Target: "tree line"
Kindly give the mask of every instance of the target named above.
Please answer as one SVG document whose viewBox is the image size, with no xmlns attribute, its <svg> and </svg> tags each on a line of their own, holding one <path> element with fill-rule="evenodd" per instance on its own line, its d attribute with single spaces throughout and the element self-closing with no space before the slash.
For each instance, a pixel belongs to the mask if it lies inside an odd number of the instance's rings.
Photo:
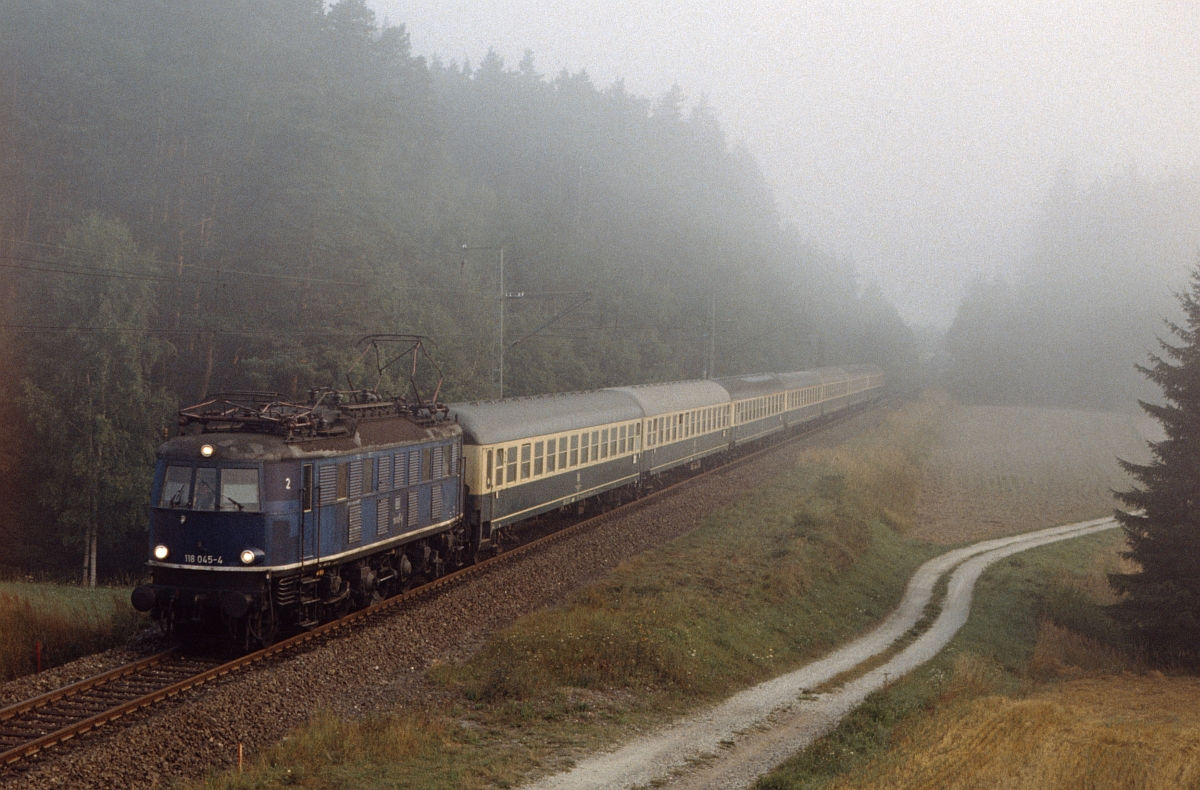
<svg viewBox="0 0 1200 790">
<path fill-rule="evenodd" d="M 727 139 L 710 107 L 690 104 L 677 86 L 655 100 L 593 84 L 585 72 L 542 75 L 530 55 L 513 67 L 490 51 L 478 64 L 431 62 L 413 55 L 404 26 L 380 24 L 362 0 L 258 0 L 175 4 L 152 0 L 16 0 L 0 29 L 0 304 L 4 312 L 0 391 L 0 532 L 7 566 L 55 570 L 87 564 L 89 576 L 136 571 L 141 563 L 153 451 L 178 407 L 221 389 L 259 389 L 300 397 L 312 386 L 374 384 L 367 376 L 345 377 L 360 353 L 354 341 L 371 332 L 426 334 L 444 374 L 443 400 L 491 397 L 496 383 L 499 246 L 505 254 L 507 396 L 848 362 L 879 362 L 897 371 L 913 356 L 909 335 L 894 310 L 875 293 L 862 293 L 847 263 L 807 247 L 782 220 L 752 155 Z"/>
<path fill-rule="evenodd" d="M 1154 389 L 1135 372 L 1134 363 L 1146 359 L 1161 328 L 1161 319 L 1179 313 L 1171 290 L 1182 281 L 1200 249 L 1200 175 L 1191 171 L 1165 178 L 1149 177 L 1131 168 L 1086 186 L 1069 168 L 1062 171 L 1042 207 L 1023 258 L 1008 277 L 976 281 L 962 302 L 944 343 L 953 360 L 946 376 L 950 388 L 963 399 L 977 402 L 1039 404 L 1044 406 L 1127 409 L 1139 398 L 1155 398 Z"/>
</svg>

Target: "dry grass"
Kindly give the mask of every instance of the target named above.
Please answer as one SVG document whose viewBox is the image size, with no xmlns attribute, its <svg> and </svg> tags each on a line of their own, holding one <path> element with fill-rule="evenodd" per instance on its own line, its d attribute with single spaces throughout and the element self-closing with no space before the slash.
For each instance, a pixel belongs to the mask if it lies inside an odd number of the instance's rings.
<svg viewBox="0 0 1200 790">
<path fill-rule="evenodd" d="M 1200 705 L 1200 678 L 1166 678 L 1160 675 L 1086 679 L 1065 683 L 1023 699 L 989 696 L 973 700 L 962 709 L 945 710 L 902 739 L 896 749 L 904 758 L 888 760 L 869 775 L 834 782 L 830 788 L 887 789 L 988 787 L 1039 790 L 1054 788 L 1174 788 L 1200 785 Z"/>
<path fill-rule="evenodd" d="M 35 672 L 36 642 L 42 642 L 42 668 L 48 668 L 125 643 L 145 620 L 129 604 L 129 590 L 116 588 L 87 589 L 69 585 L 3 583 L 0 588 L 0 680 L 8 680 Z"/>
<path fill-rule="evenodd" d="M 930 458 L 917 509 L 916 525 L 909 537 L 944 544 L 955 544 L 1107 515 L 1115 506 L 1111 491 L 1130 485 L 1116 458 L 1141 462 L 1147 459 L 1146 439 L 1156 436 L 1154 424 L 1140 415 L 1080 410 L 971 406 L 951 409 L 940 441 Z"/>
</svg>

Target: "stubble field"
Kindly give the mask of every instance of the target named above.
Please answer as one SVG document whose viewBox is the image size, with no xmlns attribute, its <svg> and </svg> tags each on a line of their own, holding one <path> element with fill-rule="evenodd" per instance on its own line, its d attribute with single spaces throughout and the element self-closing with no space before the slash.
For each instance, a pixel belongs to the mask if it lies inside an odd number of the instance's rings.
<svg viewBox="0 0 1200 790">
<path fill-rule="evenodd" d="M 1119 468 L 1118 458 L 1142 464 L 1149 458 L 1145 440 L 1157 438 L 1156 424 L 1139 414 L 1021 407 L 962 406 L 950 409 L 942 426 L 940 438 L 927 467 L 913 530 L 905 536 L 918 540 L 946 544 L 958 544 L 1106 515 L 1114 509 L 1112 490 L 1129 487 L 1128 476 Z"/>
</svg>

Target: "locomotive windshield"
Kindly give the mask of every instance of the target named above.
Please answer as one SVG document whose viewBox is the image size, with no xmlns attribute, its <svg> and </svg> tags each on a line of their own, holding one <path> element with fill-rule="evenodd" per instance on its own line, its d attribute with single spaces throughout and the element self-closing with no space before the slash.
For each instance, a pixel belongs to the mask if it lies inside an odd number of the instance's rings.
<svg viewBox="0 0 1200 790">
<path fill-rule="evenodd" d="M 260 508 L 258 469 L 224 468 L 203 467 L 194 469 L 189 466 L 172 466 L 167 467 L 158 506 L 162 508 L 213 511 L 258 512 Z"/>
</svg>

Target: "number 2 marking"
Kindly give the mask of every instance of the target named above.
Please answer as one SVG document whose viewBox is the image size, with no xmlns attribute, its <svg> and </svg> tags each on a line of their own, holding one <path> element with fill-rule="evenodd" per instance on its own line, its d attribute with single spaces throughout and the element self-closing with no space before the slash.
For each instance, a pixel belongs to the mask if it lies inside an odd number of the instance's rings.
<svg viewBox="0 0 1200 790">
<path fill-rule="evenodd" d="M 292 486 L 292 482 L 290 477 L 286 478 L 285 479 L 285 487 L 287 490 L 291 490 Z"/>
</svg>

